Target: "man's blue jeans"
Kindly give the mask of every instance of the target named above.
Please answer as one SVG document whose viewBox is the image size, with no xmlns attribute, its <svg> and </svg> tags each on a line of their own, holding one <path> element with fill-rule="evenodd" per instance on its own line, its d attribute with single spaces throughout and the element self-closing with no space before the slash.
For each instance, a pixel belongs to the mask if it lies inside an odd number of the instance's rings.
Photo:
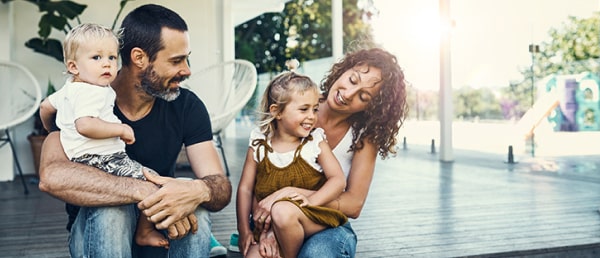
<svg viewBox="0 0 600 258">
<path fill-rule="evenodd" d="M 135 257 L 134 254 L 140 251 L 132 252 L 135 248 L 134 238 L 139 211 L 134 204 L 129 205 L 110 207 L 81 207 L 76 219 L 72 227 L 69 239 L 69 246 L 71 257 L 105 257 L 109 258 L 120 257 L 124 258 Z M 210 241 L 210 230 L 211 224 L 208 211 L 198 207 L 195 213 L 198 219 L 198 232 L 195 234 L 190 233 L 189 235 L 179 240 L 170 240 L 170 247 L 168 250 L 163 248 L 151 248 L 149 252 L 147 250 L 143 252 L 143 257 L 148 257 L 149 253 L 154 257 L 209 257 Z"/>
<path fill-rule="evenodd" d="M 355 256 L 357 241 L 357 237 L 350 224 L 350 222 L 338 227 L 326 229 L 313 235 L 307 239 L 305 241 L 298 255 L 299 258 L 311 258 L 315 257 L 332 258 L 354 258 Z"/>
</svg>

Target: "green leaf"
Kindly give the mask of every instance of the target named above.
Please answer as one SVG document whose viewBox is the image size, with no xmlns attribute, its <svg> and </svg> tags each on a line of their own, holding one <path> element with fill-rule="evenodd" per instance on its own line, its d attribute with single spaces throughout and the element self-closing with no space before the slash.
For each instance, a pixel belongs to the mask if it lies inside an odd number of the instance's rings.
<svg viewBox="0 0 600 258">
<path fill-rule="evenodd" d="M 117 21 L 123 10 L 125 6 L 129 1 L 134 1 L 132 0 L 121 0 L 120 3 L 120 7 L 113 21 L 111 28 L 111 30 L 115 30 L 116 25 Z"/>
<path fill-rule="evenodd" d="M 120 3 L 120 8 L 124 8 L 127 3 L 127 2 L 132 1 L 134 0 L 121 0 Z"/>
<path fill-rule="evenodd" d="M 48 13 L 42 16 L 38 24 L 39 29 L 38 34 L 41 38 L 45 39 L 50 35 L 52 28 L 55 28 L 62 31 L 67 23 L 67 20 L 63 17 L 56 16 L 52 14 Z"/>
<path fill-rule="evenodd" d="M 25 43 L 25 46 L 31 49 L 35 52 L 50 56 L 54 58 L 60 62 L 63 62 L 63 54 L 62 45 L 60 41 L 55 39 L 50 38 L 45 40 L 40 38 L 32 38 Z"/>
<path fill-rule="evenodd" d="M 80 4 L 70 1 L 50 1 L 39 4 L 40 11 L 44 12 L 53 13 L 57 14 L 68 19 L 73 19 L 78 16 L 82 14 L 85 9 L 86 9 L 87 5 Z"/>
<path fill-rule="evenodd" d="M 46 96 L 48 96 L 54 93 L 55 91 L 56 93 L 56 89 L 55 87 L 51 81 L 52 80 L 48 80 L 48 82 Z"/>
<path fill-rule="evenodd" d="M 57 5 L 57 9 L 56 10 L 63 15 L 69 18 L 69 19 L 73 19 L 78 16 L 82 14 L 85 9 L 86 9 L 87 5 L 79 4 L 74 2 L 68 1 L 63 1 L 59 2 L 63 4 Z"/>
</svg>

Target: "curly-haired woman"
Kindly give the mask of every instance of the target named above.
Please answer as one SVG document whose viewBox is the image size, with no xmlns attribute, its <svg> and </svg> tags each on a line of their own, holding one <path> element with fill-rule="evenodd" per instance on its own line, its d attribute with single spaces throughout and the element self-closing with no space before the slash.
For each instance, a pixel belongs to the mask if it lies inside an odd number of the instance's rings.
<svg viewBox="0 0 600 258">
<path fill-rule="evenodd" d="M 395 56 L 380 48 L 370 48 L 356 51 L 348 54 L 333 66 L 321 83 L 323 97 L 319 107 L 317 127 L 323 128 L 330 146 L 341 165 L 346 177 L 347 187 L 339 197 L 325 206 L 339 210 L 350 218 L 358 218 L 364 206 L 374 173 L 377 156 L 387 158 L 390 153 L 395 153 L 396 137 L 407 113 L 406 86 L 403 72 L 398 64 Z M 298 257 L 355 257 L 357 238 L 349 222 L 342 226 L 328 229 L 315 234 L 306 240 Z M 264 221 L 255 221 L 255 223 L 263 223 L 267 226 L 277 227 L 277 221 L 271 221 L 270 208 L 275 201 L 294 192 L 299 192 L 309 197 L 314 191 L 289 187 L 276 192 L 259 202 L 253 213 L 254 218 L 268 218 Z M 260 252 L 263 257 L 277 257 L 279 253 L 275 240 L 269 244 L 262 244 Z M 298 208 L 296 212 L 302 212 Z"/>
</svg>

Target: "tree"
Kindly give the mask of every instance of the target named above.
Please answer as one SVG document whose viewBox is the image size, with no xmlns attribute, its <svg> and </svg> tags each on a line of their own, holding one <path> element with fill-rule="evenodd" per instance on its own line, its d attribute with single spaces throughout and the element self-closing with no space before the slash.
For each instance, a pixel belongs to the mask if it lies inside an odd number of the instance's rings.
<svg viewBox="0 0 600 258">
<path fill-rule="evenodd" d="M 502 113 L 500 104 L 493 91 L 488 88 L 480 88 L 476 89 L 468 87 L 464 87 L 455 91 L 454 98 L 455 117 L 465 119 L 477 119 L 481 118 L 490 119 L 498 119 L 502 118 Z"/>
<path fill-rule="evenodd" d="M 301 62 L 331 56 L 332 52 L 331 21 L 331 1 L 293 0 L 286 3 L 284 10 L 280 13 L 265 13 L 235 28 L 235 44 L 236 58 L 246 59 L 254 63 L 259 73 L 283 70 L 285 61 L 292 58 L 296 58 Z M 370 0 L 360 9 L 357 4 L 358 0 L 343 0 L 344 48 L 351 46 L 353 42 L 359 41 L 367 45 L 372 45 L 372 30 L 368 20 L 375 11 Z"/>
<path fill-rule="evenodd" d="M 511 82 L 510 86 L 504 93 L 507 98 L 517 103 L 509 103 L 509 101 L 504 101 L 505 107 L 512 106 L 515 110 L 505 110 L 506 113 L 521 116 L 532 106 L 531 99 L 532 93 L 532 79 L 536 82 L 549 75 L 555 74 L 559 75 L 576 74 L 587 71 L 598 75 L 600 71 L 599 61 L 600 55 L 600 13 L 596 12 L 591 18 L 580 18 L 571 16 L 558 28 L 551 28 L 548 33 L 550 40 L 540 43 L 540 52 L 534 54 L 533 61 L 533 72 L 531 67 L 520 69 L 524 79 L 519 82 Z"/>
</svg>

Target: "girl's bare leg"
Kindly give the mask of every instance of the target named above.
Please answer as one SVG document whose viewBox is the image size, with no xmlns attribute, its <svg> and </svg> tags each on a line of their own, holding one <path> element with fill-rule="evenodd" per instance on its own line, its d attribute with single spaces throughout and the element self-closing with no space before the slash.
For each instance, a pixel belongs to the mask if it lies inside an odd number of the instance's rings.
<svg viewBox="0 0 600 258">
<path fill-rule="evenodd" d="M 258 244 L 254 244 L 250 246 L 247 253 L 244 257 L 247 258 L 262 258 L 262 257 L 259 252 L 259 246 Z"/>
<path fill-rule="evenodd" d="M 296 257 L 304 241 L 304 239 L 326 228 L 325 226 L 315 223 L 305 216 L 299 208 L 290 202 L 284 201 L 274 203 L 271 210 L 272 226 L 281 249 L 281 255 L 286 258 L 292 258 Z"/>
</svg>

